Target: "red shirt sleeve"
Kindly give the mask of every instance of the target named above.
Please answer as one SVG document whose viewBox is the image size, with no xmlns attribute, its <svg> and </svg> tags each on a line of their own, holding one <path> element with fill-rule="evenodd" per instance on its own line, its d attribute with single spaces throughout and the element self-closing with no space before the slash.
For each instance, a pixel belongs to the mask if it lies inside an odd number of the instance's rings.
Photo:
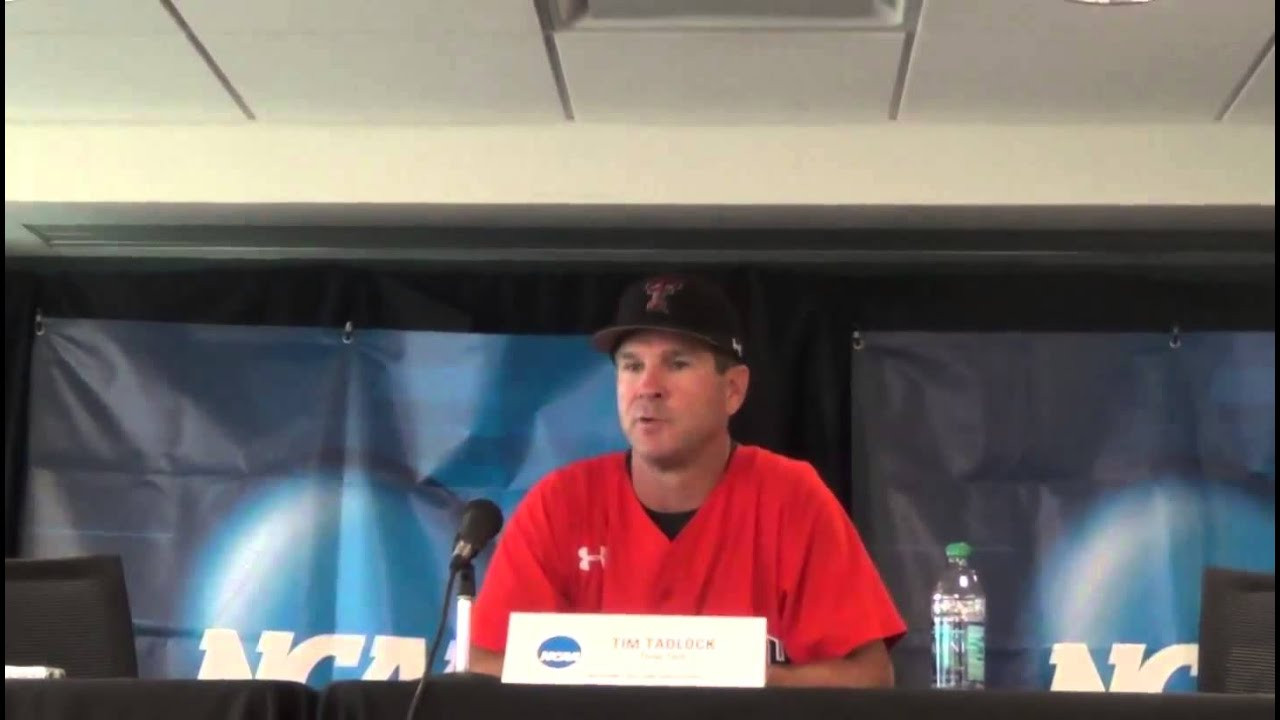
<svg viewBox="0 0 1280 720">
<path fill-rule="evenodd" d="M 798 479 L 796 511 L 788 523 L 796 546 L 784 549 L 783 573 L 784 595 L 781 616 L 781 639 L 788 656 L 797 664 L 839 658 L 874 640 L 884 640 L 890 648 L 906 633 L 906 626 L 855 528 L 834 496 L 810 465 L 804 464 L 804 473 Z"/>
<path fill-rule="evenodd" d="M 552 475 L 534 486 L 519 504 L 498 540 L 494 555 L 481 581 L 477 597 L 472 609 L 472 645 L 496 652 L 505 651 L 510 613 L 514 611 L 543 612 L 563 612 L 568 604 L 562 574 L 549 561 L 556 545 L 556 529 L 566 527 L 550 514 L 554 511 L 563 512 L 563 499 L 549 500 L 548 495 L 555 494 L 558 484 Z"/>
</svg>

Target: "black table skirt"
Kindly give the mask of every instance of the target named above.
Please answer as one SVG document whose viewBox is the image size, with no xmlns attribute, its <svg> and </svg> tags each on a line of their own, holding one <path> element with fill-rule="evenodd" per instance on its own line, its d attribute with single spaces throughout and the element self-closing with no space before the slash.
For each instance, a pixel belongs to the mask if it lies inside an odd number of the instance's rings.
<svg viewBox="0 0 1280 720">
<path fill-rule="evenodd" d="M 57 680 L 5 680 L 5 720 L 50 719 L 85 720 L 233 720 L 244 718 L 259 720 L 312 720 L 317 715 L 318 695 L 304 684 L 272 681 L 208 681 L 192 680 L 61 679 Z"/>
<path fill-rule="evenodd" d="M 1230 720 L 1272 720 L 1275 711 L 1274 696 L 1233 696 L 1194 694 L 1154 694 L 896 690 L 864 691 L 793 689 L 746 690 L 653 688 L 567 688 L 502 685 L 484 677 L 453 677 L 429 683 L 416 718 L 423 720 L 482 718 L 486 720 L 561 718 L 612 720 L 746 720 L 822 718 L 857 720 L 895 720 L 936 717 L 951 720 L 1126 720 L 1133 718 L 1168 720 L 1223 718 Z M 321 720 L 376 720 L 405 718 L 415 687 L 413 683 L 385 682 L 346 682 L 330 685 L 321 696 Z"/>
<path fill-rule="evenodd" d="M 949 720 L 1096 720 L 1224 718 L 1228 720 L 1269 720 L 1275 716 L 1274 696 L 1023 692 L 865 691 L 776 689 L 748 690 L 654 688 L 544 687 L 502 685 L 488 677 L 447 675 L 429 682 L 416 718 L 482 720 L 562 718 L 613 720 L 731 720 L 827 718 L 834 720 L 900 720 L 904 718 L 945 718 Z M 123 718 L 193 720 L 404 720 L 415 689 L 414 682 L 340 682 L 317 692 L 297 683 L 258 681 L 130 680 L 66 680 L 6 680 L 5 719 L 94 720 Z"/>
</svg>

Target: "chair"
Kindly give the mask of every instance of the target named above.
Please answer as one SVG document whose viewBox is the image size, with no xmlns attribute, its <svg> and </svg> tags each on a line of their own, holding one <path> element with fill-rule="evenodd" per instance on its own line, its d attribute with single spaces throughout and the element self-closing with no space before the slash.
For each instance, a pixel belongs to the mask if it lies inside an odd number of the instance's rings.
<svg viewBox="0 0 1280 720">
<path fill-rule="evenodd" d="M 1199 661 L 1197 687 L 1202 692 L 1245 694 L 1274 694 L 1275 662 L 1275 575 L 1212 567 L 1204 570 L 1199 635 Z"/>
<path fill-rule="evenodd" d="M 132 678 L 138 675 L 133 627 L 121 559 L 115 555 L 58 559 L 5 559 L 5 665 L 49 666 L 62 668 L 69 678 Z"/>
</svg>

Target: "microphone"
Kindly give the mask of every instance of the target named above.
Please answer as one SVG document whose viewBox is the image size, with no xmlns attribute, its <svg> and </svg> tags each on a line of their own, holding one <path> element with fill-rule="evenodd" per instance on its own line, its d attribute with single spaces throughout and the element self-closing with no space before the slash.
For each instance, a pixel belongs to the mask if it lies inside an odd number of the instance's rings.
<svg viewBox="0 0 1280 720">
<path fill-rule="evenodd" d="M 464 510 L 450 561 L 450 569 L 456 571 L 468 565 L 498 534 L 503 524 L 502 510 L 492 501 L 485 499 L 477 499 L 468 503 Z"/>
</svg>

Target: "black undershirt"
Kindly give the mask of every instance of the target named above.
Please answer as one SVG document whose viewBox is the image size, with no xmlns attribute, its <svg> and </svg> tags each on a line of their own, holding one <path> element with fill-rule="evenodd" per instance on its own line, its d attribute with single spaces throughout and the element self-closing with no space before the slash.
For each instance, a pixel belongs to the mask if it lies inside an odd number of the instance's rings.
<svg viewBox="0 0 1280 720">
<path fill-rule="evenodd" d="M 692 518 L 698 509 L 678 512 L 662 512 L 654 510 L 642 504 L 647 514 L 650 518 L 669 540 L 673 540 Z M 629 476 L 631 472 L 631 453 L 628 449 L 626 460 L 627 471 Z M 737 446 L 736 441 L 732 443 L 728 459 L 732 458 Z M 726 469 L 729 464 L 726 460 Z"/>
<path fill-rule="evenodd" d="M 693 516 L 697 509 L 683 512 L 661 512 L 650 509 L 646 505 L 645 510 L 651 519 L 669 540 L 673 540 Z"/>
</svg>

